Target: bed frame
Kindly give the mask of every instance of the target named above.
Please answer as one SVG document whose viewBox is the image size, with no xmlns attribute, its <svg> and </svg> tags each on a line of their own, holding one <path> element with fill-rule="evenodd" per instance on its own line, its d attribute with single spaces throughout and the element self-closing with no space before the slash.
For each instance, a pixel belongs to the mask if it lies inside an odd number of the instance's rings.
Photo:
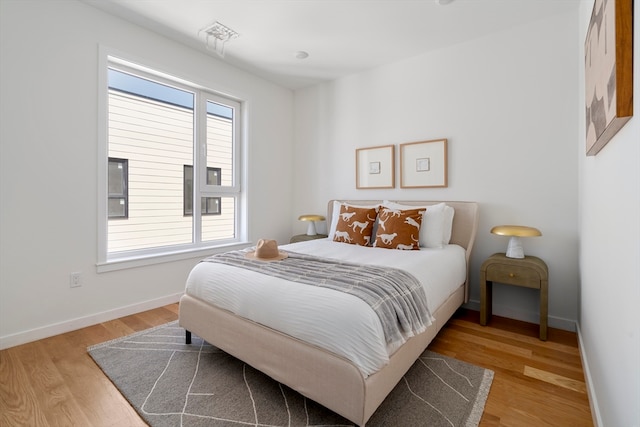
<svg viewBox="0 0 640 427">
<path fill-rule="evenodd" d="M 201 301 L 185 294 L 180 300 L 179 315 L 179 324 L 187 330 L 187 340 L 192 332 L 219 348 L 360 426 L 364 425 L 456 310 L 468 299 L 469 261 L 477 230 L 478 220 L 478 205 L 474 202 L 445 202 L 455 209 L 451 242 L 466 248 L 467 270 L 467 279 L 433 314 L 436 320 L 425 332 L 411 338 L 390 357 L 389 364 L 379 371 L 365 378 L 357 367 L 347 359 L 315 346 Z M 342 200 L 348 203 L 359 205 L 369 205 L 383 202 L 379 200 Z M 426 205 L 440 203 L 437 201 L 396 201 L 406 205 Z M 328 222 L 332 217 L 333 200 L 328 205 Z"/>
</svg>

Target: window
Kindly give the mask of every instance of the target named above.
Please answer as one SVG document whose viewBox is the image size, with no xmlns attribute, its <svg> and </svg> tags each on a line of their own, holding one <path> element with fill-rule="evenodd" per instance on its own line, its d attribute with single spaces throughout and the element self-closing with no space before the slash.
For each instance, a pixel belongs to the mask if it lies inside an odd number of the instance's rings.
<svg viewBox="0 0 640 427">
<path fill-rule="evenodd" d="M 193 213 L 193 167 L 190 165 L 184 165 L 184 188 L 183 192 L 184 202 L 184 216 L 191 216 Z M 221 214 L 221 197 L 207 197 L 202 199 L 202 204 L 201 211 L 202 215 L 217 215 Z M 221 185 L 221 169 L 217 168 L 207 167 L 207 184 L 214 185 Z"/>
<path fill-rule="evenodd" d="M 240 181 L 239 136 L 241 103 L 176 79 L 109 58 L 106 62 L 107 91 L 104 97 L 106 106 L 105 140 L 107 171 L 108 194 L 101 195 L 106 201 L 99 263 L 178 253 L 240 242 L 243 228 L 240 223 L 240 207 L 242 196 Z"/>
<path fill-rule="evenodd" d="M 127 183 L 128 177 L 128 162 L 126 159 L 112 158 L 108 158 L 108 218 L 127 218 L 128 214 L 128 187 Z"/>
</svg>

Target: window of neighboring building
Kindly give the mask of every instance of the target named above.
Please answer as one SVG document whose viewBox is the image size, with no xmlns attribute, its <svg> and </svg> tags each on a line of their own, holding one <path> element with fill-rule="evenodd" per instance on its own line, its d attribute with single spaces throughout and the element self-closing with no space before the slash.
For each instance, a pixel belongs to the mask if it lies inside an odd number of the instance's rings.
<svg viewBox="0 0 640 427">
<path fill-rule="evenodd" d="M 184 188 L 183 192 L 184 200 L 184 216 L 191 216 L 193 213 L 193 166 L 189 165 L 184 165 Z M 206 197 L 201 199 L 202 203 L 201 210 L 202 215 L 221 215 L 221 197 Z M 221 169 L 217 168 L 207 167 L 207 184 L 212 185 L 221 185 Z"/>
<path fill-rule="evenodd" d="M 128 187 L 127 183 L 128 177 L 128 162 L 126 159 L 112 158 L 108 158 L 108 218 L 127 218 L 128 214 Z"/>
<path fill-rule="evenodd" d="M 239 179 L 239 157 L 240 102 L 185 83 L 116 62 L 108 62 L 107 78 L 108 88 L 106 96 L 107 110 L 106 136 L 108 171 L 108 194 L 102 195 L 107 200 L 106 226 L 102 262 L 139 256 L 160 255 L 239 242 L 241 229 L 239 207 L 242 194 Z"/>
</svg>

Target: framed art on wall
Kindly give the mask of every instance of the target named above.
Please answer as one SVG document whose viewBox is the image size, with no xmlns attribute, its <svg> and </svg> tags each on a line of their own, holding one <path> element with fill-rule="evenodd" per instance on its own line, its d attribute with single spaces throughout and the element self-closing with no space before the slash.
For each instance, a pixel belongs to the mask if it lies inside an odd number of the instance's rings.
<svg viewBox="0 0 640 427">
<path fill-rule="evenodd" d="M 597 154 L 633 115 L 633 0 L 595 0 L 594 6 L 585 42 L 585 75 L 586 153 L 590 156 Z"/>
<path fill-rule="evenodd" d="M 385 146 L 372 147 L 356 149 L 356 189 L 374 189 L 395 188 L 395 152 L 393 144 Z"/>
<path fill-rule="evenodd" d="M 447 174 L 447 139 L 441 139 L 426 141 L 400 144 L 400 188 L 447 187 L 448 183 Z"/>
</svg>

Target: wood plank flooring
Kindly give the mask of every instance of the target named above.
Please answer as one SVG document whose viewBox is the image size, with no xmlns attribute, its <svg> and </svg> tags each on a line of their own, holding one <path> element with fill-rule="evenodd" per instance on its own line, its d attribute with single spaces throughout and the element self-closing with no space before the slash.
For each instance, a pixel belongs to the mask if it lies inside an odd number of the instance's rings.
<svg viewBox="0 0 640 427">
<path fill-rule="evenodd" d="M 493 316 L 488 326 L 479 326 L 479 311 L 459 310 L 429 346 L 430 350 L 493 370 L 495 375 L 480 426 L 593 426 L 576 334 L 550 327 L 546 343 L 538 339 L 538 325 Z"/>
<path fill-rule="evenodd" d="M 547 342 L 538 341 L 538 329 L 535 325 L 493 316 L 489 326 L 479 326 L 479 313 L 461 309 L 442 330 L 430 346 L 431 350 L 493 370 L 495 375 L 480 426 L 593 426 L 577 342 L 576 334 L 551 328 Z M 123 336 L 177 319 L 178 304 L 167 306 L 27 344 L 0 351 L 0 426 L 129 426 L 133 427 L 146 425 L 87 354 L 86 347 Z"/>
</svg>

